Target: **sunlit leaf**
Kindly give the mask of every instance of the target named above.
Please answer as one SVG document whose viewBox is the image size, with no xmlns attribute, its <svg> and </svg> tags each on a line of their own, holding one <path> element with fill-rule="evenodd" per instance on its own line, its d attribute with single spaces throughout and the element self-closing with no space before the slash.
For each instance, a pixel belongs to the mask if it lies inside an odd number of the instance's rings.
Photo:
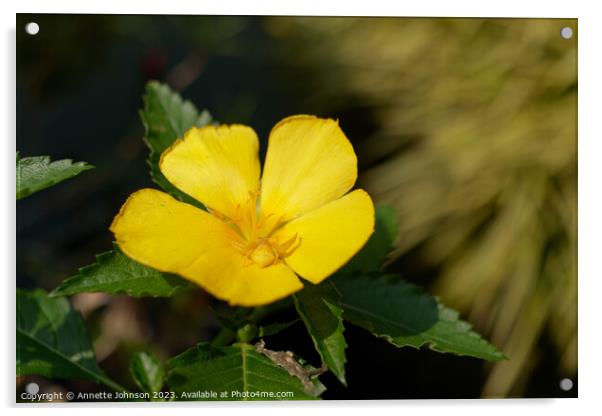
<svg viewBox="0 0 602 416">
<path fill-rule="evenodd" d="M 175 275 L 164 273 L 136 262 L 124 255 L 115 244 L 113 250 L 102 254 L 98 255 L 95 263 L 80 269 L 79 274 L 67 279 L 50 294 L 54 296 L 65 296 L 85 292 L 102 292 L 112 294 L 123 293 L 133 297 L 142 297 L 146 296 L 157 297 L 169 297 L 178 290 L 191 286 L 187 281 Z"/>
<path fill-rule="evenodd" d="M 74 162 L 69 159 L 58 160 L 51 162 L 49 156 L 41 156 L 20 158 L 17 153 L 16 168 L 16 199 L 20 199 L 46 188 L 52 186 L 77 175 L 84 171 L 94 168 L 95 167 L 85 162 Z"/>
<path fill-rule="evenodd" d="M 398 279 L 384 277 L 374 278 L 361 276 L 336 279 L 336 285 L 341 293 L 345 319 L 352 323 L 361 327 L 399 347 L 409 346 L 416 348 L 426 346 L 435 351 L 475 357 L 493 361 L 504 359 L 504 355 L 473 331 L 470 324 L 459 319 L 458 312 L 444 306 L 434 298 L 427 295 L 417 286 L 409 284 Z"/>
<path fill-rule="evenodd" d="M 300 379 L 288 373 L 286 369 L 278 365 L 264 355 L 257 352 L 254 346 L 247 344 L 241 343 L 226 347 L 213 347 L 206 343 L 202 343 L 169 360 L 168 383 L 172 390 L 178 393 L 180 400 L 306 400 L 315 398 L 325 389 L 317 379 L 312 380 L 311 392 L 307 390 Z M 217 397 L 207 397 L 187 396 L 182 393 L 211 391 L 217 393 Z M 286 392 L 291 396 L 283 397 L 277 395 L 281 392 Z"/>
<path fill-rule="evenodd" d="M 168 181 L 159 169 L 159 162 L 162 153 L 174 143 L 176 139 L 181 138 L 188 129 L 194 126 L 200 127 L 209 124 L 213 121 L 211 116 L 206 110 L 200 113 L 191 102 L 183 100 L 180 95 L 172 91 L 167 85 L 152 81 L 147 84 L 146 93 L 143 98 L 145 107 L 139 112 L 145 128 L 145 141 L 150 150 L 148 161 L 152 180 L 167 192 L 182 201 L 201 207 L 202 204 L 179 190 Z"/>
<path fill-rule="evenodd" d="M 347 346 L 344 338 L 343 313 L 341 305 L 341 297 L 330 281 L 317 285 L 306 284 L 302 291 L 294 295 L 296 309 L 303 321 L 323 362 L 337 377 L 346 386 L 345 373 L 345 350 Z"/>
<path fill-rule="evenodd" d="M 73 310 L 66 298 L 49 298 L 43 290 L 28 291 L 17 289 L 17 301 L 16 356 L 17 376 L 32 375 L 39 375 L 49 378 L 78 379 L 85 379 L 102 383 L 118 391 L 125 391 L 122 387 L 106 377 L 98 366 L 84 323 L 80 315 Z"/>
<path fill-rule="evenodd" d="M 155 356 L 147 352 L 136 352 L 130 362 L 130 373 L 138 386 L 141 390 L 150 394 L 161 391 L 164 381 L 164 377 L 165 375 L 163 366 L 160 360 Z"/>
</svg>

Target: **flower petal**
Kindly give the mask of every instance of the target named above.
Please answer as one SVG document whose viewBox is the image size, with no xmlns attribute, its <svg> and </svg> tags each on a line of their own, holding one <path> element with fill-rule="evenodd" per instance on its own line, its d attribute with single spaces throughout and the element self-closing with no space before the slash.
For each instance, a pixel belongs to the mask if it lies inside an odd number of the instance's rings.
<svg viewBox="0 0 602 416">
<path fill-rule="evenodd" d="M 226 301 L 230 304 L 250 307 L 267 304 L 285 297 L 302 289 L 303 285 L 294 272 L 284 262 L 263 268 L 258 266 L 235 251 L 227 248 L 222 248 L 217 256 L 206 256 L 199 258 L 197 262 L 185 271 L 183 275 L 196 282 L 216 297 Z"/>
<path fill-rule="evenodd" d="M 285 221 L 298 217 L 344 195 L 353 185 L 357 177 L 357 159 L 351 144 L 335 120 L 329 119 L 322 119 L 312 116 L 300 115 L 286 118 L 277 124 L 271 131 L 262 180 L 261 209 L 264 214 L 274 214 L 280 216 Z"/>
<path fill-rule="evenodd" d="M 121 250 L 131 258 L 141 263 L 165 272 L 175 273 L 198 284 L 216 297 L 237 305 L 252 306 L 268 303 L 288 295 L 302 288 L 302 284 L 294 273 L 284 264 L 261 268 L 251 263 L 232 246 L 232 241 L 237 238 L 234 231 L 222 221 L 202 210 L 176 200 L 166 193 L 151 189 L 143 189 L 131 195 L 123 206 L 110 227 Z"/>
<path fill-rule="evenodd" d="M 298 274 L 305 279 L 315 284 L 319 283 L 342 266 L 356 253 L 361 249 L 373 232 L 375 219 L 374 208 L 371 198 L 364 190 L 358 189 L 303 216 L 286 224 L 275 233 L 275 237 L 285 239 L 296 234 L 300 241 L 298 246 L 289 256 L 285 258 L 285 262 Z"/>
<path fill-rule="evenodd" d="M 232 231 L 227 225 L 210 214 L 193 206 L 178 201 L 166 193 L 152 189 L 142 189 L 132 194 L 124 204 L 110 227 L 119 246 L 125 254 L 139 262 L 162 271 L 177 273 L 191 266 L 199 257 L 214 251 L 218 241 L 225 241 Z"/>
<path fill-rule="evenodd" d="M 178 140 L 161 155 L 160 170 L 174 186 L 211 208 L 231 218 L 237 215 L 237 208 L 248 203 L 251 193 L 256 193 L 259 185 L 260 167 L 258 155 L 258 137 L 252 128 L 241 125 L 223 125 L 189 129 L 182 140 Z"/>
</svg>

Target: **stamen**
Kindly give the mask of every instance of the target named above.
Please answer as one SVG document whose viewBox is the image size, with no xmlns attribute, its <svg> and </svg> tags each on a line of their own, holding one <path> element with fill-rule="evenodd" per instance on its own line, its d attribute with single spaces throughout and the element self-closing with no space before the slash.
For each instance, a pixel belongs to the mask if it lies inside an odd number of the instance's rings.
<svg viewBox="0 0 602 416">
<path fill-rule="evenodd" d="M 287 240 L 283 243 L 278 245 L 278 249 L 279 255 L 282 258 L 289 256 L 298 246 L 298 243 L 300 243 L 300 239 L 298 239 L 298 235 L 295 233 L 291 238 Z"/>
<path fill-rule="evenodd" d="M 211 211 L 216 217 L 226 222 L 237 234 L 232 237 L 231 244 L 244 258 L 243 266 L 254 264 L 262 268 L 277 264 L 292 253 L 300 245 L 300 239 L 296 234 L 281 243 L 276 238 L 271 236 L 283 223 L 281 215 L 277 217 L 272 213 L 263 215 L 258 211 L 257 200 L 259 196 L 259 190 L 249 191 L 249 198 L 245 203 L 236 205 L 234 218 L 229 218 L 217 211 Z"/>
</svg>

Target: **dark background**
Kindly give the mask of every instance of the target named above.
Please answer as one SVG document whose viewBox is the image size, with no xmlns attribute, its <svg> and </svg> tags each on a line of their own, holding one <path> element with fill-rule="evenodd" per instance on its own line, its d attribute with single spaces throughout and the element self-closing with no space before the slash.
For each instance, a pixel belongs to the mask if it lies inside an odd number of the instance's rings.
<svg viewBox="0 0 602 416">
<path fill-rule="evenodd" d="M 576 397 L 576 219 L 576 40 L 560 39 L 559 29 L 567 24 L 576 31 L 576 21 L 520 19 L 372 19 L 187 16 L 17 15 L 17 149 L 22 156 L 50 155 L 52 159 L 71 158 L 92 163 L 97 169 L 17 202 L 17 287 L 51 289 L 112 246 L 108 225 L 130 192 L 153 185 L 148 174 L 142 126 L 138 114 L 145 83 L 152 78 L 165 82 L 222 123 L 241 123 L 253 126 L 264 143 L 270 128 L 285 116 L 301 113 L 337 118 L 358 152 L 361 182 L 378 202 L 392 203 L 398 211 L 402 236 L 387 268 L 441 296 L 451 306 L 457 308 L 511 358 L 494 373 L 491 365 L 480 360 L 406 348 L 401 350 L 354 327 L 347 328 L 348 389 L 327 373 L 325 399 L 476 398 L 481 397 Z M 132 386 L 126 369 L 130 353 L 140 348 L 151 348 L 164 359 L 214 335 L 218 328 L 209 297 L 198 291 L 167 299 L 136 299 L 98 294 L 77 295 L 71 300 L 86 318 L 102 368 L 118 380 Z M 543 217 L 559 193 L 567 203 L 543 227 L 543 238 L 524 248 L 525 228 L 511 238 L 507 227 L 481 240 L 519 195 L 513 187 L 542 176 L 546 183 L 535 189 L 546 195 L 525 225 Z M 484 254 L 471 247 L 488 247 L 506 239 L 513 251 L 491 250 L 486 253 L 499 271 L 524 252 L 540 260 L 526 275 L 514 266 L 492 284 L 459 282 L 474 291 L 464 299 L 446 285 L 460 260 L 482 258 Z M 480 184 L 484 195 L 496 185 L 500 190 L 474 208 L 465 197 L 449 203 L 444 189 L 462 189 L 481 173 L 456 176 L 452 168 L 466 167 L 482 153 L 485 167 L 500 162 L 493 182 Z M 316 365 L 319 361 L 302 324 L 297 324 L 268 340 L 270 349 L 292 349 Z M 33 378 L 45 389 L 92 390 L 99 388 L 88 382 L 45 380 L 36 377 L 18 380 L 20 388 Z M 507 282 L 534 282 L 507 302 L 478 308 L 479 299 L 502 299 L 513 288 Z M 459 206 L 427 223 L 409 214 L 455 203 Z M 433 247 L 453 245 L 441 238 L 459 230 L 467 230 L 463 244 L 433 256 Z M 41 31 L 33 37 L 24 32 L 26 22 L 38 22 Z M 549 259 L 564 261 L 561 272 L 547 273 Z M 571 392 L 562 392 L 558 381 L 569 376 L 575 384 Z M 543 139 L 542 149 L 555 149 L 553 153 L 524 146 Z M 522 178 L 514 184 L 499 185 L 506 176 Z M 474 273 L 486 280 L 493 273 L 485 268 Z M 528 321 L 544 305 L 543 319 Z M 424 206 L 403 204 L 424 199 Z M 475 225 L 467 218 L 484 218 Z M 565 311 L 558 319 L 553 309 Z M 535 191 L 529 187 L 526 202 Z M 543 293 L 546 300 L 533 303 Z"/>
</svg>

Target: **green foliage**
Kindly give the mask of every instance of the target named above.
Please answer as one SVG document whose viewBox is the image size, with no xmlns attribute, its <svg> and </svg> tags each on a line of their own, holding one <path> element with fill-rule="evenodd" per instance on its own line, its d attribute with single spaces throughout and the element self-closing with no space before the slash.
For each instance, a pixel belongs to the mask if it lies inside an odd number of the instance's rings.
<svg viewBox="0 0 602 416">
<path fill-rule="evenodd" d="M 182 138 L 187 130 L 194 126 L 200 127 L 209 124 L 213 121 L 208 111 L 199 112 L 191 102 L 183 100 L 180 95 L 172 91 L 167 85 L 152 81 L 147 84 L 144 99 L 144 107 L 139 113 L 145 128 L 145 135 L 144 140 L 150 150 L 148 162 L 150 167 L 150 174 L 154 182 L 173 196 L 180 200 L 202 208 L 202 204 L 179 190 L 169 182 L 161 172 L 159 166 L 161 154 L 179 138 Z"/>
<path fill-rule="evenodd" d="M 269 324 L 264 326 L 259 326 L 258 331 L 258 337 L 261 338 L 273 335 L 278 333 L 288 328 L 300 320 L 295 320 L 289 322 L 281 323 L 281 322 Z"/>
<path fill-rule="evenodd" d="M 85 171 L 95 167 L 85 162 L 77 162 L 73 163 L 71 159 L 65 159 L 51 162 L 49 156 L 41 156 L 20 158 L 17 152 L 16 165 L 16 199 L 18 200 L 75 176 Z"/>
<path fill-rule="evenodd" d="M 102 383 L 114 389 L 123 391 L 123 388 L 106 377 L 98 366 L 81 316 L 74 310 L 65 298 L 49 298 L 43 290 L 27 291 L 17 288 L 17 323 L 16 334 L 17 346 L 16 355 L 17 376 L 30 375 L 34 374 L 50 378 L 85 379 Z"/>
<path fill-rule="evenodd" d="M 129 370 L 132 377 L 139 388 L 143 391 L 152 395 L 153 392 L 159 392 L 163 386 L 165 374 L 163 365 L 157 357 L 147 352 L 136 352 L 130 362 Z"/>
<path fill-rule="evenodd" d="M 403 282 L 394 276 L 374 278 L 362 276 L 338 279 L 336 284 L 342 295 L 342 303 L 344 310 L 344 318 L 350 322 L 366 329 L 376 336 L 384 338 L 390 343 L 399 347 L 409 346 L 416 348 L 426 346 L 435 351 L 475 357 L 493 361 L 504 359 L 504 356 L 472 330 L 470 324 L 459 319 L 457 312 L 440 304 L 437 300 L 423 293 L 419 287 Z"/>
<path fill-rule="evenodd" d="M 393 243 L 397 236 L 399 226 L 395 211 L 390 205 L 381 205 L 376 208 L 375 215 L 375 230 L 373 234 L 365 245 L 339 272 L 339 274 L 346 274 L 356 272 L 370 272 L 380 270 L 383 262 L 393 249 L 394 247 Z"/>
<path fill-rule="evenodd" d="M 81 268 L 78 275 L 67 279 L 50 294 L 54 296 L 63 296 L 86 292 L 101 292 L 113 294 L 124 293 L 133 297 L 142 297 L 146 296 L 159 297 L 167 297 L 179 290 L 190 286 L 188 282 L 175 275 L 164 273 L 136 262 L 122 253 L 115 243 L 113 250 L 97 256 L 97 260 L 94 264 Z"/>
<path fill-rule="evenodd" d="M 503 359 L 504 355 L 500 353 L 472 330 L 470 324 L 458 319 L 458 312 L 444 306 L 435 299 L 423 293 L 419 287 L 404 282 L 396 276 L 383 276 L 378 271 L 393 248 L 393 243 L 397 235 L 399 226 L 394 209 L 387 205 L 377 207 L 376 216 L 375 232 L 363 248 L 338 274 L 336 285 L 343 295 L 342 304 L 344 311 L 343 318 L 361 327 L 399 347 L 409 346 L 419 348 L 426 345 L 432 350 L 470 356 L 494 361 Z"/>
<path fill-rule="evenodd" d="M 293 396 L 284 399 L 302 400 L 313 399 L 323 391 L 323 387 L 317 380 L 313 379 L 314 391 L 308 392 L 299 378 L 289 374 L 286 370 L 256 351 L 254 347 L 248 344 L 240 343 L 225 347 L 213 347 L 206 343 L 202 343 L 169 360 L 168 383 L 172 390 L 179 395 L 180 400 L 283 400 L 276 397 L 231 397 L 230 392 L 235 391 L 240 392 L 244 395 L 262 392 L 274 394 L 278 392 L 292 392 Z M 200 391 L 215 391 L 219 395 L 214 398 L 183 397 L 182 393 Z M 227 397 L 220 397 L 221 392 L 227 392 Z"/>
<path fill-rule="evenodd" d="M 331 282 L 327 281 L 319 285 L 306 284 L 303 290 L 294 296 L 296 309 L 303 321 L 323 362 L 337 377 L 342 384 L 346 385 L 345 374 L 345 350 L 347 346 L 344 336 L 343 311 L 341 304 L 341 296 Z"/>
</svg>

